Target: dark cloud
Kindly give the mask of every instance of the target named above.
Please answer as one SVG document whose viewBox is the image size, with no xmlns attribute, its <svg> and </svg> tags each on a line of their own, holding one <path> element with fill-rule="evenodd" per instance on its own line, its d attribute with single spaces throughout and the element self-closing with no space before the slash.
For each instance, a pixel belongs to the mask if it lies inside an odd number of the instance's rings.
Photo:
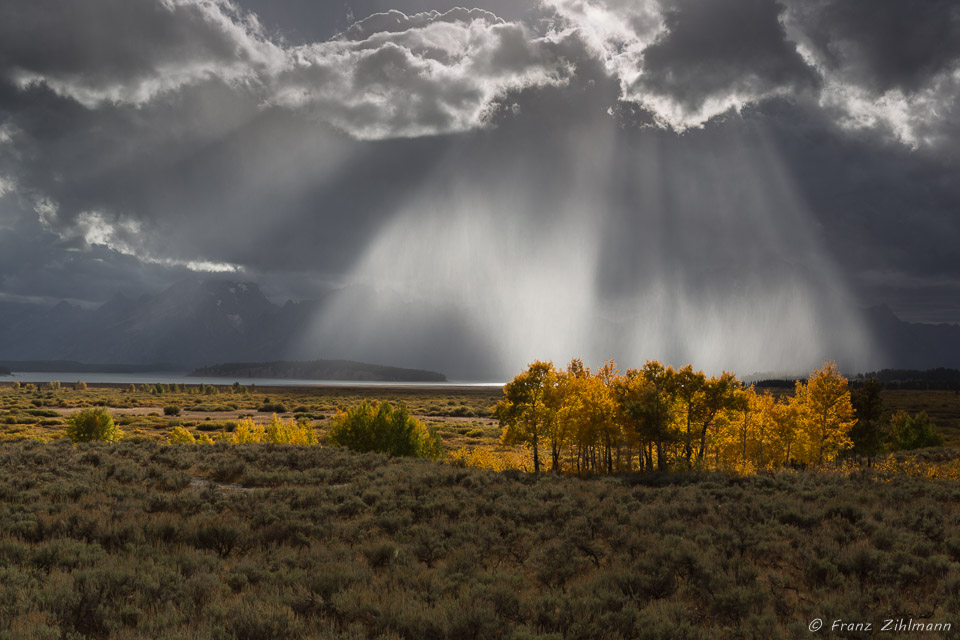
<svg viewBox="0 0 960 640">
<path fill-rule="evenodd" d="M 828 248 L 864 304 L 885 303 L 911 320 L 934 321 L 960 318 L 960 300 L 952 292 L 960 271 L 955 248 L 960 242 L 960 226 L 956 218 L 960 189 L 955 180 L 956 164 L 951 150 L 936 148 L 913 149 L 867 130 L 847 131 L 812 104 L 795 104 L 782 100 L 747 110 L 744 117 L 762 129 L 810 212 L 822 245 Z M 927 299 L 925 305 L 918 304 L 920 296 Z"/>
<path fill-rule="evenodd" d="M 162 2 L 158 0 L 99 0 L 81 3 L 57 0 L 47 2 L 4 4 L 0 10 L 0 72 L 6 81 L 20 84 L 43 83 L 88 105 L 117 100 L 140 103 L 159 93 L 175 89 L 213 74 L 235 77 L 246 74 L 250 67 L 259 67 L 267 63 L 271 47 L 261 40 L 258 25 L 226 2 Z"/>
<path fill-rule="evenodd" d="M 12 194 L 6 194 L 0 201 L 0 225 L 0 300 L 15 300 L 35 301 L 52 304 L 64 299 L 81 304 L 101 303 L 119 292 L 135 298 L 145 292 L 153 293 L 192 273 L 186 266 L 167 265 L 145 262 L 135 256 L 121 254 L 104 246 L 91 246 L 62 239 L 58 234 L 42 225 L 34 209 L 34 203 Z"/>
<path fill-rule="evenodd" d="M 420 149 L 443 144 L 442 139 L 393 143 L 407 148 L 390 150 L 391 142 L 376 149 L 361 145 L 299 113 L 277 108 L 261 110 L 253 95 L 243 98 L 223 85 L 214 84 L 189 88 L 174 100 L 153 103 L 139 109 L 123 108 L 77 112 L 69 101 L 47 94 L 46 116 L 36 111 L 18 118 L 17 142 L 26 150 L 13 168 L 21 188 L 56 203 L 56 213 L 47 217 L 47 223 L 64 236 L 84 234 L 83 215 L 94 213 L 110 226 L 105 241 L 147 258 L 221 262 L 264 268 L 305 264 L 321 271 L 342 271 L 359 249 L 378 214 L 432 163 L 431 156 Z M 44 126 L 53 117 L 71 118 L 70 132 L 51 138 Z M 135 225 L 136 234 L 124 238 L 122 224 Z M 191 114 L 190 121 L 180 118 L 185 111 Z M 43 103 L 37 95 L 28 104 Z"/>
<path fill-rule="evenodd" d="M 817 53 L 825 66 L 878 93 L 896 89 L 909 93 L 922 90 L 939 74 L 957 69 L 960 58 L 960 6 L 951 0 L 920 0 L 909 2 L 894 0 L 805 0 L 791 3 L 793 17 L 805 40 Z"/>
<path fill-rule="evenodd" d="M 390 290 L 407 305 L 421 304 L 441 319 L 419 334 L 411 311 L 409 335 L 356 326 L 354 310 L 370 300 L 342 293 L 343 306 L 320 321 L 317 334 L 374 350 L 402 342 L 406 358 L 450 326 L 449 338 L 501 334 L 503 353 L 484 347 L 493 370 L 507 357 L 538 357 L 576 343 L 592 354 L 670 357 L 720 365 L 736 350 L 741 364 L 771 358 L 779 367 L 798 352 L 858 354 L 856 307 L 861 302 L 885 302 L 912 318 L 960 319 L 960 302 L 948 303 L 960 280 L 957 170 L 954 50 L 931 18 L 939 10 L 952 29 L 955 9 L 924 3 L 914 23 L 886 3 L 871 16 L 872 3 L 782 5 L 771 1 L 551 0 L 528 21 L 502 3 L 468 9 L 418 3 L 293 4 L 188 0 L 91 0 L 82 6 L 50 0 L 44 7 L 0 8 L 0 296 L 106 300 L 115 291 L 155 290 L 193 271 L 236 270 L 243 278 L 267 282 L 270 295 L 302 297 L 353 281 Z M 898 52 L 881 52 L 877 44 L 897 19 L 910 26 Z M 391 317 L 388 303 L 370 317 Z"/>
<path fill-rule="evenodd" d="M 774 94 L 794 94 L 815 88 L 818 82 L 815 73 L 805 63 L 787 38 L 780 20 L 781 6 L 769 0 L 733 0 L 726 2 L 712 2 L 708 0 L 679 0 L 664 7 L 663 16 L 665 32 L 643 52 L 643 72 L 632 91 L 640 93 L 649 92 L 676 102 L 685 113 L 699 113 L 708 101 L 724 102 L 732 96 L 738 105 Z"/>
</svg>

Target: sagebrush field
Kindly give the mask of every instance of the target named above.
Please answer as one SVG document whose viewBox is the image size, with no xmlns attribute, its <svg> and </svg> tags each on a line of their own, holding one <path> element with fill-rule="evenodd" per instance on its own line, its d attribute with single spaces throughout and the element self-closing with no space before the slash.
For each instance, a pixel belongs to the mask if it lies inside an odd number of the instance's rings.
<svg viewBox="0 0 960 640">
<path fill-rule="evenodd" d="M 102 406 L 108 408 L 128 440 L 165 440 L 171 428 L 181 426 L 198 435 L 233 431 L 240 420 L 247 417 L 262 423 L 269 422 L 274 413 L 286 419 L 307 418 L 323 433 L 338 410 L 354 407 L 365 401 L 385 401 L 395 404 L 406 404 L 414 415 L 439 432 L 448 450 L 480 443 L 498 447 L 500 430 L 490 411 L 503 394 L 499 388 L 467 387 L 453 389 L 341 387 L 310 388 L 191 385 L 172 390 L 170 385 L 80 385 L 63 383 L 59 385 L 43 384 L 15 389 L 9 384 L 0 384 L 0 440 L 13 440 L 29 437 L 51 440 L 62 437 L 69 416 L 86 407 Z"/>
<path fill-rule="evenodd" d="M 812 619 L 881 623 L 889 618 L 923 626 L 909 637 L 954 637 L 960 605 L 960 454 L 951 448 L 897 453 L 868 466 L 841 463 L 822 470 L 768 470 L 748 475 L 690 470 L 585 477 L 509 470 L 510 465 L 531 471 L 529 452 L 501 444 L 501 427 L 491 414 L 501 389 L 160 387 L 53 385 L 0 389 L 0 637 L 25 638 L 478 638 L 758 638 L 804 638 Z M 327 443 L 332 416 L 366 401 L 401 403 L 440 435 L 445 453 L 440 462 L 351 452 Z M 254 444 L 167 445 L 171 430 L 178 426 L 198 436 L 232 433 L 250 421 L 267 425 L 275 416 L 315 428 L 321 446 Z M 124 433 L 120 443 L 71 443 L 64 435 L 71 414 L 89 407 L 106 407 Z M 960 405 L 954 392 L 885 392 L 885 407 L 947 415 Z M 822 635 L 866 637 L 869 633 L 824 631 Z"/>
<path fill-rule="evenodd" d="M 743 478 L 717 474 L 678 474 L 588 479 L 495 472 L 372 454 L 357 455 L 338 448 L 258 445 L 170 446 L 154 442 L 74 445 L 7 442 L 0 451 L 0 638 L 306 638 L 750 638 L 807 637 L 810 619 L 879 620 L 900 617 L 931 624 L 951 623 L 960 609 L 960 488 L 950 481 L 786 471 Z"/>
</svg>

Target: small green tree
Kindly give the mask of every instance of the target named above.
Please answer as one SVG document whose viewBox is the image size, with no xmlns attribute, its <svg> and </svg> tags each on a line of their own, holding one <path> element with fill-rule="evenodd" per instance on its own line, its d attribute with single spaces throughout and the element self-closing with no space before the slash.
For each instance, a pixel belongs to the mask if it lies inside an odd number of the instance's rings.
<svg viewBox="0 0 960 640">
<path fill-rule="evenodd" d="M 364 402 L 346 412 L 341 412 L 332 419 L 328 438 L 332 444 L 345 447 L 358 452 L 378 452 L 398 456 L 424 457 L 437 460 L 442 454 L 442 442 L 439 436 L 410 415 L 406 405 L 400 404 L 395 410 L 389 403 L 383 402 L 379 406 Z"/>
<path fill-rule="evenodd" d="M 853 443 L 851 453 L 856 456 L 867 457 L 868 461 L 874 457 L 881 454 L 884 446 L 883 401 L 882 386 L 878 379 L 871 378 L 859 389 L 851 392 L 851 400 L 857 421 L 851 430 L 849 435 Z"/>
<path fill-rule="evenodd" d="M 903 411 L 899 411 L 891 419 L 888 445 L 893 450 L 909 450 L 930 447 L 942 447 L 945 443 L 944 437 L 940 434 L 925 412 L 921 412 L 913 416 Z"/>
<path fill-rule="evenodd" d="M 72 416 L 66 429 L 66 435 L 73 443 L 94 441 L 109 442 L 116 442 L 122 438 L 123 432 L 116 426 L 112 417 L 106 409 L 101 407 L 95 407 L 78 412 Z"/>
</svg>

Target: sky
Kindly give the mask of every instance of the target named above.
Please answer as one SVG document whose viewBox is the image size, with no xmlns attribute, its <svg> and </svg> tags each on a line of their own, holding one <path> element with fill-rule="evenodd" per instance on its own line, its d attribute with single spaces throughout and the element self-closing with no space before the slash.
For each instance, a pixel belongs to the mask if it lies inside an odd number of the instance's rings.
<svg viewBox="0 0 960 640">
<path fill-rule="evenodd" d="M 334 294 L 304 346 L 328 345 L 332 355 L 408 362 L 444 330 L 505 369 L 537 357 L 694 359 L 707 368 L 775 369 L 833 356 L 868 366 L 877 349 L 862 332 L 862 308 L 882 304 L 913 322 L 960 322 L 960 6 L 949 0 L 486 0 L 464 5 L 446 0 L 47 0 L 39 2 L 0 1 L 0 300 L 100 304 L 116 294 L 154 293 L 192 274 L 255 281 L 275 301 Z M 361 285 L 379 293 L 375 304 L 348 292 Z M 387 320 L 399 306 L 406 323 L 400 330 Z M 416 330 L 412 307 L 422 311 L 425 329 Z"/>
</svg>

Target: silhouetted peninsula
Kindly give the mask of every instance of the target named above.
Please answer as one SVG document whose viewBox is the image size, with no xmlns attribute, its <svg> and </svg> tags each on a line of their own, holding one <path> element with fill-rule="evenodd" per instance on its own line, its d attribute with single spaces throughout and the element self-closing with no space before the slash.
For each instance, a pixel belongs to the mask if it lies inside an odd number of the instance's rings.
<svg viewBox="0 0 960 640">
<path fill-rule="evenodd" d="M 257 363 L 225 363 L 196 369 L 190 375 L 196 377 L 267 378 L 281 378 L 315 380 L 385 382 L 447 382 L 446 376 L 437 372 L 378 365 L 344 360 L 316 360 L 312 361 L 280 361 Z"/>
</svg>

